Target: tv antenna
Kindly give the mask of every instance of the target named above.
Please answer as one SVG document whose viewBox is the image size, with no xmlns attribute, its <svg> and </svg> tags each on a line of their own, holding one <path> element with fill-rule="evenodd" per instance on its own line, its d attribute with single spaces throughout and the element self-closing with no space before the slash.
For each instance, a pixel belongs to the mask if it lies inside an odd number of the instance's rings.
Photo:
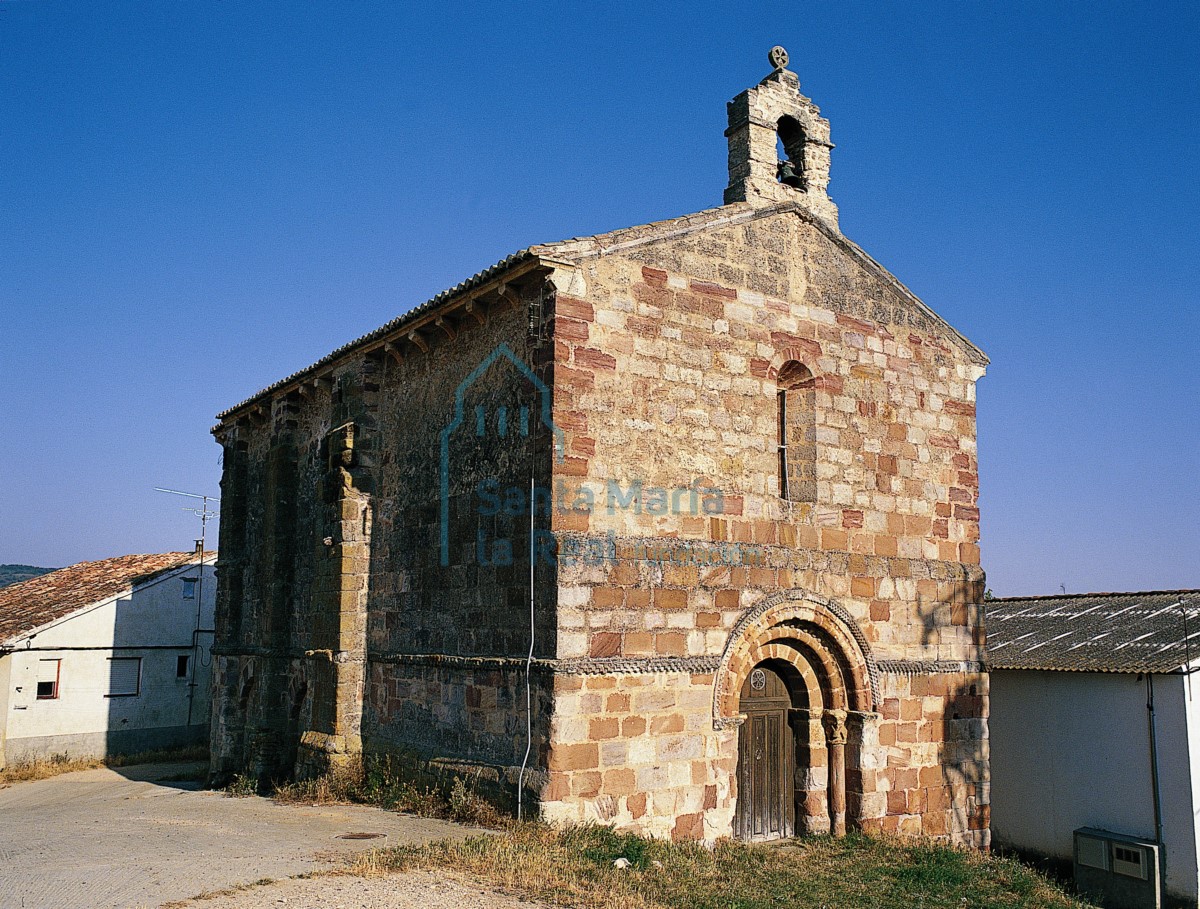
<svg viewBox="0 0 1200 909">
<path fill-rule="evenodd" d="M 155 491 L 183 496 L 201 500 L 201 506 L 197 508 L 182 506 L 181 510 L 190 512 L 200 517 L 201 521 L 201 536 L 199 540 L 201 554 L 205 551 L 206 527 L 209 519 L 218 516 L 219 512 L 209 510 L 209 503 L 216 503 L 220 501 L 219 497 L 193 493 L 160 487 L 154 487 Z"/>
<path fill-rule="evenodd" d="M 206 549 L 206 529 L 209 519 L 217 517 L 219 513 L 210 509 L 208 504 L 220 502 L 218 497 L 154 486 L 155 491 L 202 500 L 199 507 L 182 506 L 181 509 L 199 516 L 201 521 L 201 536 L 196 542 L 200 568 L 196 586 L 196 625 L 193 635 L 193 641 L 190 678 L 188 683 L 189 691 L 187 725 L 191 726 L 196 685 L 196 674 L 199 655 L 199 637 L 202 632 L 204 564 Z"/>
</svg>

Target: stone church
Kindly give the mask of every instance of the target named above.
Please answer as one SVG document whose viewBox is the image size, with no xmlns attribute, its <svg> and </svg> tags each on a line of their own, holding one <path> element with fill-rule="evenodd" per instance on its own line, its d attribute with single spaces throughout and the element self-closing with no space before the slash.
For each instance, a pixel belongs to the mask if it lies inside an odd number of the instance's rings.
<svg viewBox="0 0 1200 909">
<path fill-rule="evenodd" d="M 221 414 L 214 432 L 224 451 L 213 739 L 215 774 L 283 778 L 393 753 L 474 773 L 507 788 L 552 821 L 594 821 L 672 839 L 770 839 L 809 832 L 884 831 L 988 845 L 987 703 L 978 540 L 975 386 L 987 357 L 840 231 L 829 188 L 831 129 L 775 48 L 770 75 L 728 103 L 729 182 L 722 206 L 667 221 L 522 250 Z"/>
</svg>

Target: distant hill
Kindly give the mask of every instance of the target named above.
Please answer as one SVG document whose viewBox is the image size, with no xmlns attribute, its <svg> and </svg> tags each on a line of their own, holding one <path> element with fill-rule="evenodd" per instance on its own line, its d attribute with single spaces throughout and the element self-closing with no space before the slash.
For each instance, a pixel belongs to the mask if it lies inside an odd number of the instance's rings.
<svg viewBox="0 0 1200 909">
<path fill-rule="evenodd" d="M 0 564 L 0 588 L 51 572 L 58 569 L 14 564 Z"/>
</svg>

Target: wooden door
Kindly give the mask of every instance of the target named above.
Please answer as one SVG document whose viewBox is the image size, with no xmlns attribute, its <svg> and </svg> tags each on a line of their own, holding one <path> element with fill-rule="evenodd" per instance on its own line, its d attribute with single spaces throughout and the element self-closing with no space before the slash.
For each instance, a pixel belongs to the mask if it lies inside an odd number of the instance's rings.
<svg viewBox="0 0 1200 909">
<path fill-rule="evenodd" d="M 794 834 L 794 780 L 795 764 L 793 736 L 788 723 L 788 712 L 791 702 L 784 680 L 767 666 L 760 664 L 748 676 L 741 691 L 740 710 L 747 717 L 739 732 L 739 750 L 737 770 L 738 794 L 734 826 L 735 835 L 742 840 L 768 840 L 789 837 Z"/>
</svg>

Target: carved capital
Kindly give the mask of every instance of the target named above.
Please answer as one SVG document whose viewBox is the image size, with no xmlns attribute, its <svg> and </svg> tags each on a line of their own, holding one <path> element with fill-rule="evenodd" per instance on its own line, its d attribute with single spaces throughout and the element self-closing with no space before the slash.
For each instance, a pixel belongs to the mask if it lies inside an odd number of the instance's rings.
<svg viewBox="0 0 1200 909">
<path fill-rule="evenodd" d="M 827 743 L 831 745 L 846 745 L 848 736 L 846 723 L 847 711 L 840 709 L 831 709 L 825 711 L 822 718 Z"/>
</svg>

